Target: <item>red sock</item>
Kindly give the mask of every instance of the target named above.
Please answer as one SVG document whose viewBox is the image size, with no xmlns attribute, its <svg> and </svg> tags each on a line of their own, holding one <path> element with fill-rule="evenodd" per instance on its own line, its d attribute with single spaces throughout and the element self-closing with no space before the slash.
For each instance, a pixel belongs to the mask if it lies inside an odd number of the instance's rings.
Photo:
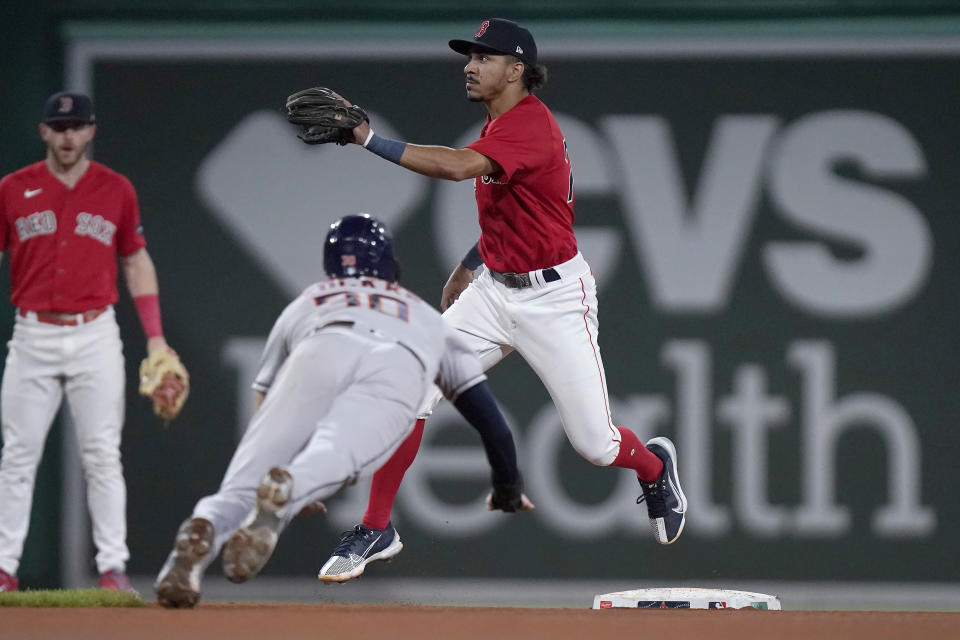
<svg viewBox="0 0 960 640">
<path fill-rule="evenodd" d="M 646 448 L 632 431 L 622 427 L 616 426 L 621 436 L 620 450 L 616 458 L 610 465 L 635 470 L 641 481 L 651 482 L 659 478 L 663 470 L 663 461 Z"/>
<path fill-rule="evenodd" d="M 393 504 L 405 473 L 413 462 L 420 447 L 425 423 L 425 419 L 418 419 L 411 434 L 404 441 L 389 460 L 374 474 L 367 508 L 362 521 L 363 526 L 373 529 L 384 529 L 389 522 Z"/>
</svg>

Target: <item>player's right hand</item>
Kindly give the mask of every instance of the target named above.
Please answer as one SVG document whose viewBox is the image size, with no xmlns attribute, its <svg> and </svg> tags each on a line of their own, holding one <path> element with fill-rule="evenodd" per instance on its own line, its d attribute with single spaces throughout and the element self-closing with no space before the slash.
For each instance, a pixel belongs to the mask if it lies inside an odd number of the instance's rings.
<svg viewBox="0 0 960 640">
<path fill-rule="evenodd" d="M 474 273 L 461 264 L 458 264 L 448 279 L 442 290 L 440 308 L 443 312 L 458 299 L 461 294 L 473 280 Z"/>
</svg>

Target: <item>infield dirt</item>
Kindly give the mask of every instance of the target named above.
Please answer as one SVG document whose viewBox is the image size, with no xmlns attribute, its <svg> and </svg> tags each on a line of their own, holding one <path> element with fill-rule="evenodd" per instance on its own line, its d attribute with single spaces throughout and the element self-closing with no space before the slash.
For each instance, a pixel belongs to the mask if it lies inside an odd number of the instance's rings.
<svg viewBox="0 0 960 640">
<path fill-rule="evenodd" d="M 156 605 L 138 609 L 29 609 L 7 608 L 0 612 L 0 637 L 22 640 L 61 638 L 80 640 L 196 638 L 232 640 L 259 638 L 348 638 L 352 640 L 495 639 L 553 640 L 626 637 L 727 640 L 747 638 L 869 640 L 916 638 L 930 640 L 960 637 L 960 613 L 936 612 L 796 611 L 724 610 L 716 611 L 664 610 L 444 607 L 392 605 L 202 603 L 193 610 L 166 610 Z"/>
</svg>

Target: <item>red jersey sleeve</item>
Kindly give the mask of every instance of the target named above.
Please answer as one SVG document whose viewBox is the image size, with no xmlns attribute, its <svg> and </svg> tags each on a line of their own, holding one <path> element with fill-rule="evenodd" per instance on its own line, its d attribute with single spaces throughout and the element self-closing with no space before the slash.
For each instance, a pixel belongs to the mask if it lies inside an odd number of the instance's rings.
<svg viewBox="0 0 960 640">
<path fill-rule="evenodd" d="M 121 223 L 118 228 L 117 251 L 121 257 L 126 257 L 145 247 L 146 243 L 140 219 L 139 207 L 136 192 L 131 182 L 126 178 L 122 176 L 122 187 L 123 209 Z"/>
<path fill-rule="evenodd" d="M 524 118 L 521 109 L 518 113 L 509 112 L 488 123 L 484 136 L 466 147 L 476 151 L 495 161 L 502 169 L 502 176 L 491 176 L 501 178 L 506 182 L 512 181 L 516 174 L 522 174 L 545 164 L 549 159 L 550 147 L 544 141 L 550 139 L 535 126 L 531 126 L 531 120 Z"/>
</svg>

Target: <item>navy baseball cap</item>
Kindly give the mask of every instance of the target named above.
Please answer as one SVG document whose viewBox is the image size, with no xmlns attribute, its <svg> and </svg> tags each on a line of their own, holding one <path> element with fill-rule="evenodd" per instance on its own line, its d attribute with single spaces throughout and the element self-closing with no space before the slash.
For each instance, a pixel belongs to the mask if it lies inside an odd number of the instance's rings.
<svg viewBox="0 0 960 640">
<path fill-rule="evenodd" d="M 79 122 L 89 124 L 95 123 L 95 118 L 92 100 L 85 94 L 73 92 L 58 92 L 50 96 L 46 101 L 41 122 L 47 124 L 57 122 Z"/>
<path fill-rule="evenodd" d="M 537 65 L 537 49 L 532 35 L 528 30 L 509 20 L 500 18 L 492 18 L 482 20 L 473 40 L 450 40 L 449 45 L 454 51 L 469 56 L 471 49 L 506 55 L 511 55 L 515 56 L 527 65 L 533 66 Z"/>
</svg>

